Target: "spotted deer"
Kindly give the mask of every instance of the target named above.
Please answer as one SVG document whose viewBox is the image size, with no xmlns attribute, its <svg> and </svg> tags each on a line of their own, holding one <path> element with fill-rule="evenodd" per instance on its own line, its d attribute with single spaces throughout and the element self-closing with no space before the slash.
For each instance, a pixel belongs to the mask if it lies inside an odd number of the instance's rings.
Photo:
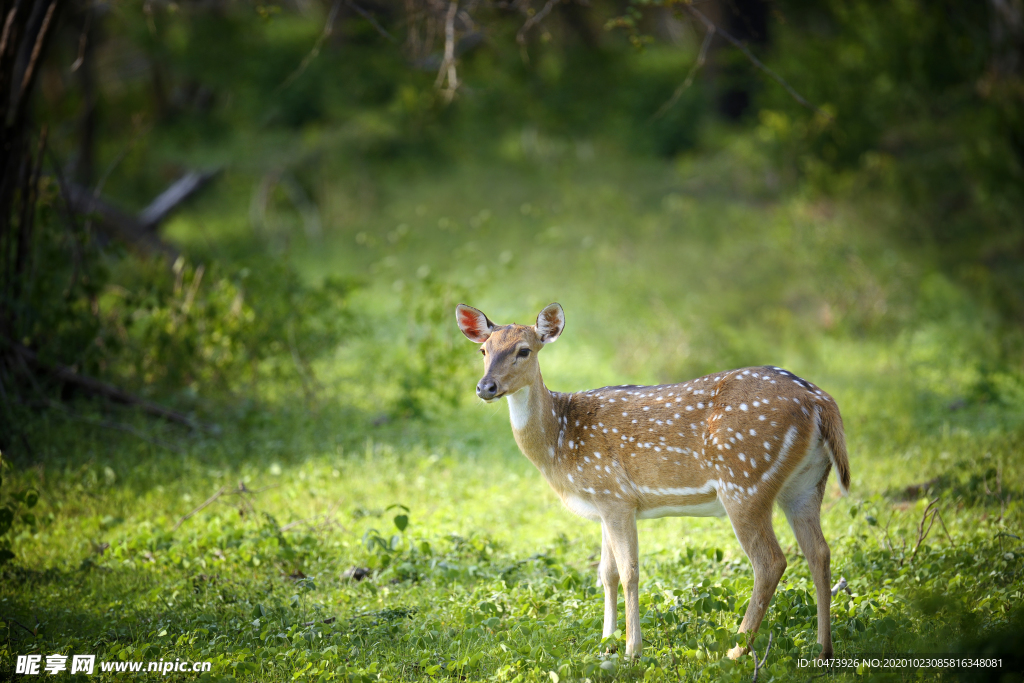
<svg viewBox="0 0 1024 683">
<path fill-rule="evenodd" d="M 602 524 L 602 544 L 599 574 L 604 590 L 604 637 L 616 631 L 618 584 L 625 586 L 626 657 L 641 654 L 641 636 L 638 598 L 639 554 L 636 520 L 668 516 L 727 516 L 754 570 L 754 589 L 739 630 L 750 638 L 758 629 L 787 563 L 771 525 L 773 504 L 776 500 L 786 515 L 812 572 L 817 601 L 819 657 L 832 657 L 830 621 L 830 550 L 820 527 L 820 509 L 831 467 L 836 467 L 842 492 L 847 493 L 850 475 L 841 416 L 834 399 L 814 385 L 778 367 L 753 367 L 721 372 L 677 384 L 650 386 L 613 386 L 572 393 L 552 392 L 544 386 L 537 352 L 560 337 L 565 323 L 561 305 L 554 303 L 541 310 L 535 325 L 495 325 L 479 310 L 460 303 L 455 312 L 462 333 L 481 348 L 485 372 L 475 391 L 487 403 L 507 396 L 513 435 L 518 445 L 572 512 Z M 747 647 L 738 645 L 727 653 L 734 659 L 746 653 Z"/>
</svg>

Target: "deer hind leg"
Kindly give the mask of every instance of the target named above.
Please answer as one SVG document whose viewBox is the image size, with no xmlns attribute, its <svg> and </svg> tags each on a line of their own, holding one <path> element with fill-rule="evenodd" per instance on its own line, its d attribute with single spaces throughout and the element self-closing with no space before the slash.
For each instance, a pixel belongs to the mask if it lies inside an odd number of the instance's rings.
<svg viewBox="0 0 1024 683">
<path fill-rule="evenodd" d="M 619 580 L 619 574 L 610 538 L 605 524 L 602 522 L 602 544 L 599 568 L 599 576 L 604 592 L 604 615 L 603 638 L 609 638 L 617 628 L 617 599 Z"/>
<path fill-rule="evenodd" d="M 735 533 L 744 551 L 753 565 L 754 575 L 754 585 L 750 601 L 739 629 L 739 633 L 748 633 L 752 635 L 759 629 L 772 597 L 787 565 L 786 560 L 773 530 L 771 518 L 771 506 L 755 516 L 747 516 L 741 524 L 733 515 L 736 511 L 728 509 Z M 735 659 L 746 653 L 748 648 L 738 644 L 727 653 L 730 658 Z M 751 512 L 750 508 L 746 508 L 746 513 Z"/>
<path fill-rule="evenodd" d="M 833 652 L 830 621 L 831 585 L 830 562 L 830 549 L 821 530 L 820 519 L 820 510 L 828 476 L 827 468 L 816 488 L 807 492 L 803 498 L 782 501 L 782 505 L 801 549 L 809 564 L 815 588 L 818 623 L 818 643 L 823 647 L 818 657 L 822 659 L 832 658 Z"/>
<path fill-rule="evenodd" d="M 639 656 L 642 644 L 639 613 L 639 554 L 635 512 L 631 510 L 606 517 L 602 520 L 603 535 L 606 540 L 605 546 L 610 546 L 619 578 L 622 582 L 625 596 L 626 640 L 626 658 Z M 605 636 L 609 635 L 609 612 L 612 618 L 611 627 L 613 632 L 615 627 L 616 593 L 605 591 Z M 602 563 L 605 558 L 602 552 Z"/>
</svg>

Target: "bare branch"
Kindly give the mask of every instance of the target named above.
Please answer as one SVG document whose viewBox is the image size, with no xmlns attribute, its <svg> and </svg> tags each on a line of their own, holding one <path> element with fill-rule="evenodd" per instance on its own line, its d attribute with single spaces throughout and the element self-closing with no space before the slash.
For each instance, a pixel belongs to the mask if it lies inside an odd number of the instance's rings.
<svg viewBox="0 0 1024 683">
<path fill-rule="evenodd" d="M 73 74 L 81 67 L 85 60 L 86 51 L 88 46 L 88 38 L 95 10 L 85 12 L 85 20 L 83 28 L 79 38 L 79 43 L 77 57 L 71 66 L 70 70 Z"/>
<path fill-rule="evenodd" d="M 754 665 L 754 671 L 752 679 L 752 683 L 756 683 L 759 672 L 766 662 L 767 658 L 772 642 L 773 632 L 769 630 L 769 637 L 763 657 L 759 664 L 755 649 L 751 648 L 751 653 L 753 657 Z"/>
<path fill-rule="evenodd" d="M 204 502 L 190 512 L 180 518 L 176 524 L 172 527 L 171 532 L 175 531 L 188 519 L 217 500 L 219 498 L 226 492 L 226 486 L 223 486 Z"/>
<path fill-rule="evenodd" d="M 251 513 L 255 512 L 255 509 L 251 502 L 246 496 L 253 496 L 267 490 L 279 487 L 279 483 L 253 490 L 247 488 L 244 482 L 240 481 L 235 489 L 229 491 L 227 486 L 223 486 L 209 498 L 201 504 L 181 518 L 171 529 L 172 532 L 178 529 L 182 523 L 223 496 L 237 495 L 247 510 Z"/>
<path fill-rule="evenodd" d="M 323 44 L 332 33 L 335 20 L 340 9 L 341 4 L 341 0 L 335 0 L 330 11 L 324 27 L 320 35 L 308 54 L 304 58 L 298 67 L 275 89 L 275 93 L 285 89 L 295 81 L 298 77 L 302 75 L 311 62 L 318 56 Z"/>
<path fill-rule="evenodd" d="M 79 374 L 70 367 L 57 364 L 48 364 L 40 360 L 35 352 L 8 339 L 0 339 L 0 343 L 5 344 L 30 364 L 42 371 L 50 374 L 62 381 L 75 386 L 91 394 L 116 402 L 138 407 L 149 414 L 196 429 L 203 429 L 213 432 L 219 431 L 214 425 L 203 425 L 179 412 L 132 395 L 116 387 L 91 377 Z"/>
<path fill-rule="evenodd" d="M 655 120 L 664 115 L 678 100 L 684 91 L 690 87 L 697 72 L 705 63 L 707 51 L 717 30 L 718 29 L 712 24 L 706 27 L 706 33 L 699 52 L 698 57 L 683 83 L 678 86 L 669 100 L 665 102 L 651 118 Z"/>
<path fill-rule="evenodd" d="M 393 36 L 379 24 L 374 16 L 354 3 L 350 0 L 347 0 L 346 3 L 349 7 L 365 19 L 376 29 L 379 34 L 388 40 L 393 43 L 398 43 L 397 39 Z"/>
<path fill-rule="evenodd" d="M 17 5 L 13 5 L 9 11 L 6 18 L 3 31 L 0 35 L 0 56 L 5 52 L 11 33 L 13 24 L 17 11 Z"/>
<path fill-rule="evenodd" d="M 920 547 L 929 534 L 939 510 L 935 507 L 940 499 L 936 498 L 928 502 L 919 524 L 918 537 L 910 558 L 913 561 Z"/>
<path fill-rule="evenodd" d="M 707 30 L 716 32 L 732 44 L 746 56 L 748 60 L 782 86 L 790 95 L 796 101 L 803 106 L 821 115 L 830 121 L 834 121 L 834 116 L 807 101 L 780 76 L 762 62 L 740 41 L 727 32 L 718 27 L 707 17 L 688 2 L 684 2 L 683 7 L 703 24 Z"/>
<path fill-rule="evenodd" d="M 43 44 L 46 40 L 49 34 L 50 27 L 57 5 L 57 0 L 53 0 L 47 10 L 42 25 L 37 34 L 37 38 L 33 47 L 29 63 L 25 69 L 19 91 L 17 108 L 19 109 L 24 106 L 28 90 L 33 80 L 42 50 Z"/>
<path fill-rule="evenodd" d="M 529 17 L 517 33 L 516 40 L 523 48 L 524 59 L 529 60 L 525 53 L 526 37 L 527 33 L 537 24 L 544 19 L 561 0 L 548 0 L 540 11 Z"/>
<path fill-rule="evenodd" d="M 37 630 L 30 629 L 22 624 L 14 618 L 5 615 L 4 620 L 11 622 L 15 624 L 23 629 L 33 636 L 37 636 L 38 634 Z"/>
<path fill-rule="evenodd" d="M 444 57 L 434 86 L 438 88 L 447 80 L 447 86 L 444 92 L 446 102 L 451 102 L 459 85 L 455 63 L 455 36 L 454 21 L 458 11 L 458 0 L 451 0 L 445 19 L 445 42 Z"/>
</svg>

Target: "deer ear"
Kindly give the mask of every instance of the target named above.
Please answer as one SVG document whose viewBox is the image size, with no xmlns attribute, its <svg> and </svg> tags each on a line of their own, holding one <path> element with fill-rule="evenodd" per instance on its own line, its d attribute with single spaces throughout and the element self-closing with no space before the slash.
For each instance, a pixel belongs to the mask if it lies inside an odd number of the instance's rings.
<svg viewBox="0 0 1024 683">
<path fill-rule="evenodd" d="M 459 304 L 456 309 L 456 316 L 460 329 L 467 338 L 476 343 L 484 343 L 490 336 L 495 326 L 487 317 L 484 313 L 472 307 L 463 304 Z"/>
<path fill-rule="evenodd" d="M 552 303 L 543 309 L 538 316 L 535 329 L 542 342 L 546 344 L 553 342 L 558 338 L 563 330 L 565 324 L 564 313 L 559 303 Z"/>
</svg>

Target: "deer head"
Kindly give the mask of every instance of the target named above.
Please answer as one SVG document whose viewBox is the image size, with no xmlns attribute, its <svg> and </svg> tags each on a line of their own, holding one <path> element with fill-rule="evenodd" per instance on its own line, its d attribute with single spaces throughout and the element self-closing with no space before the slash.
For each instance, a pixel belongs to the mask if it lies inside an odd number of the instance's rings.
<svg viewBox="0 0 1024 683">
<path fill-rule="evenodd" d="M 476 392 L 481 399 L 490 402 L 518 391 L 531 383 L 540 371 L 537 359 L 538 352 L 547 344 L 556 341 L 564 327 L 564 313 L 559 303 L 552 303 L 543 309 L 538 316 L 536 324 L 532 326 L 513 324 L 496 326 L 482 311 L 460 303 L 456 310 L 457 321 L 462 332 L 470 340 L 481 345 L 480 350 L 484 358 L 484 375 L 477 385 Z"/>
</svg>

